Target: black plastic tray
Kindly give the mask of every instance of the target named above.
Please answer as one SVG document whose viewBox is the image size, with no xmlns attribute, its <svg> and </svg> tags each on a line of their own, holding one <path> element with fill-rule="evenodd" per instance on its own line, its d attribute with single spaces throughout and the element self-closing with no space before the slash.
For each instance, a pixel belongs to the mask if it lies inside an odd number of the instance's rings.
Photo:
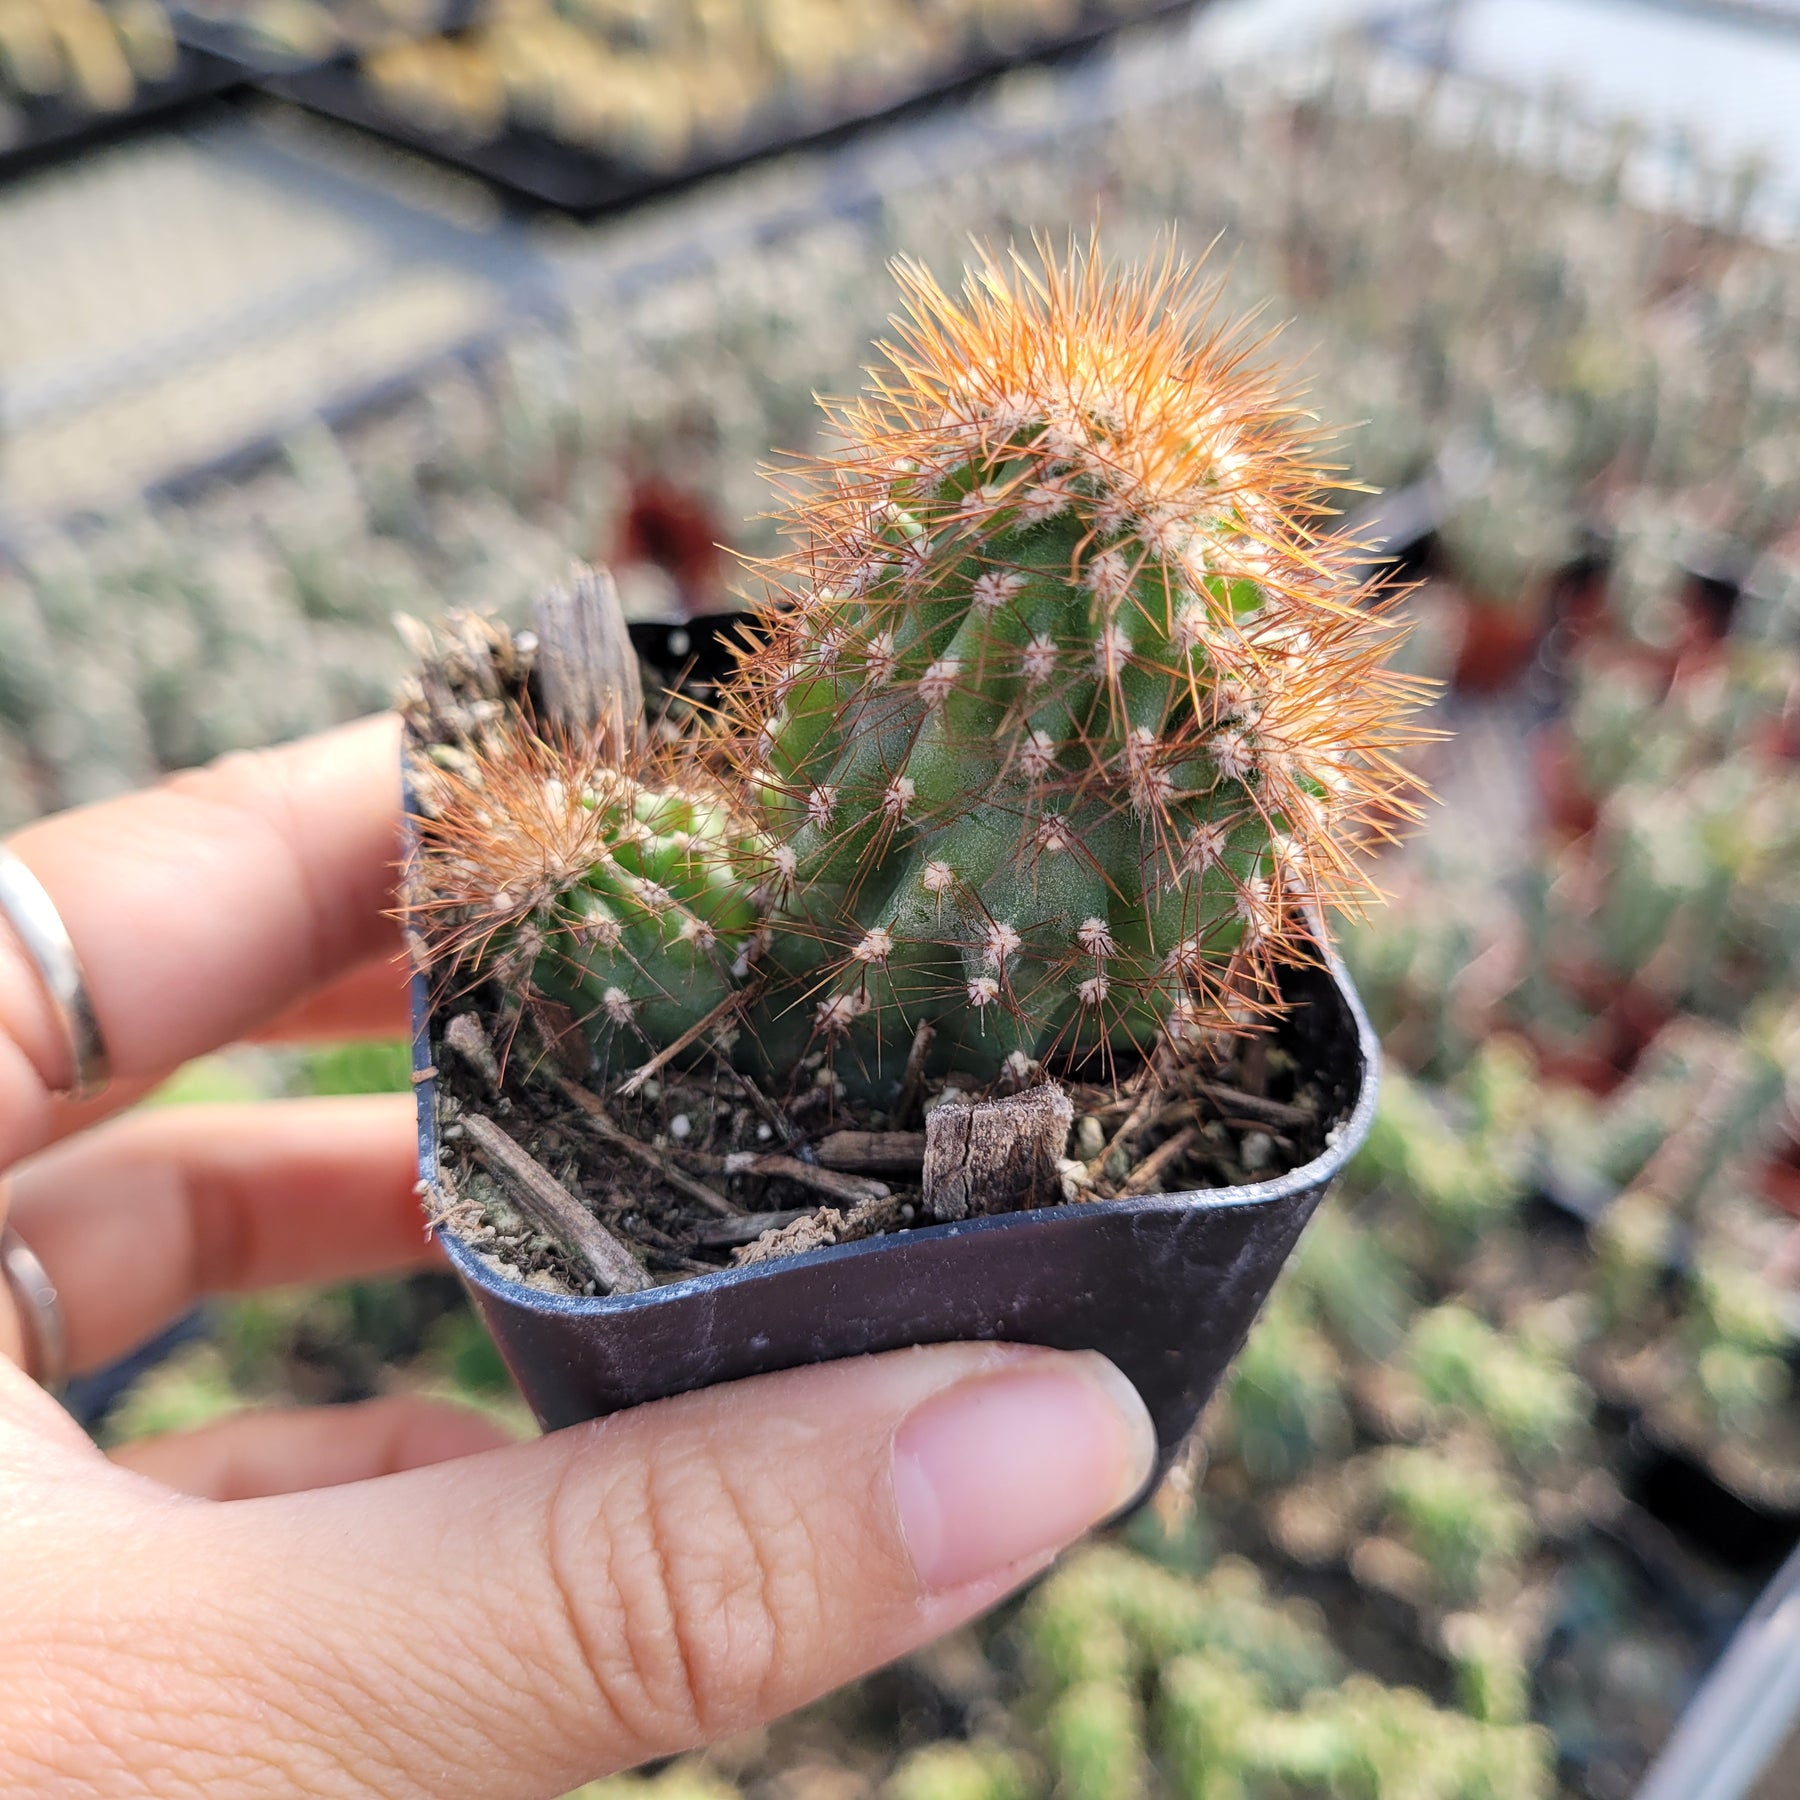
<svg viewBox="0 0 1800 1800">
<path fill-rule="evenodd" d="M 184 45 L 179 51 L 176 70 L 166 81 L 140 82 L 131 105 L 116 111 L 96 111 L 57 97 L 42 99 L 10 99 L 9 104 L 25 117 L 25 137 L 0 147 L 0 180 L 54 159 L 71 151 L 133 131 L 142 124 L 177 109 L 209 99 L 243 82 L 242 72 L 231 62 Z"/>
<path fill-rule="evenodd" d="M 1013 48 L 977 51 L 907 87 L 873 96 L 846 95 L 837 103 L 802 113 L 789 110 L 768 113 L 736 140 L 710 147 L 669 169 L 652 169 L 574 147 L 539 132 L 514 127 L 487 142 L 433 131 L 393 114 L 366 84 L 354 63 L 344 60 L 258 81 L 265 90 L 307 108 L 356 125 L 478 175 L 528 200 L 581 214 L 609 210 L 763 155 L 833 136 L 983 80 L 1019 64 L 1080 50 L 1125 27 L 1205 4 L 1207 0 L 1139 0 L 1125 15 L 1097 0 L 1084 0 L 1078 23 L 1068 31 L 1026 41 Z"/>
<path fill-rule="evenodd" d="M 458 31 L 474 22 L 484 0 L 442 0 L 438 18 L 409 33 L 397 23 L 365 41 L 345 31 L 323 56 L 292 56 L 261 40 L 241 24 L 182 7 L 171 8 L 171 24 L 176 39 L 184 45 L 233 64 L 247 77 L 289 75 L 377 47 L 381 43 Z"/>
</svg>

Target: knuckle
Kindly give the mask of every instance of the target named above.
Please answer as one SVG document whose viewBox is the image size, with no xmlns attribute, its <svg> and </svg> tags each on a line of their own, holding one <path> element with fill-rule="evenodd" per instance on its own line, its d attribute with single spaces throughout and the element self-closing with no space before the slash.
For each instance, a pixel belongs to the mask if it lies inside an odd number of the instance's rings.
<svg viewBox="0 0 1800 1800">
<path fill-rule="evenodd" d="M 765 1716 L 789 1685 L 788 1676 L 816 1635 L 822 1611 L 819 1547 L 806 1510 L 778 1478 L 736 1470 L 701 1442 L 662 1446 L 636 1467 L 615 1473 L 598 1496 L 579 1478 L 564 1481 L 551 1512 L 549 1561 L 588 1683 L 636 1756 L 667 1752 L 723 1734 Z"/>
</svg>

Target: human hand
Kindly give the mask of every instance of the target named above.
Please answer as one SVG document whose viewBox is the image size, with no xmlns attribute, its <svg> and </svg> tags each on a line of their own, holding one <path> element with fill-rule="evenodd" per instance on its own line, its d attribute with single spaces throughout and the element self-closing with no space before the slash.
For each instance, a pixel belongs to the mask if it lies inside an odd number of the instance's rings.
<svg viewBox="0 0 1800 1800">
<path fill-rule="evenodd" d="M 977 1614 L 1136 1493 L 1152 1467 L 1152 1427 L 1134 1391 L 1102 1358 L 988 1345 L 947 1345 L 764 1377 L 517 1444 L 459 1411 L 396 1398 L 347 1408 L 248 1415 L 103 1455 L 20 1367 L 22 1319 L 0 1282 L 0 1789 L 35 1796 L 431 1796 L 433 1800 L 553 1796 L 587 1778 L 769 1719 Z M 35 969 L 0 922 L 0 1168 L 14 1169 L 0 1205 L 56 1283 L 76 1370 L 110 1361 L 204 1294 L 396 1270 L 430 1261 L 415 1193 L 412 1106 L 406 1096 L 155 1110 L 100 1122 L 191 1056 L 252 1033 L 348 1035 L 406 1027 L 389 892 L 398 834 L 396 728 L 383 719 L 179 778 L 154 792 L 47 820 L 12 841 L 52 897 L 82 960 L 115 1082 L 99 1101 L 62 1101 L 69 1051 Z"/>
</svg>

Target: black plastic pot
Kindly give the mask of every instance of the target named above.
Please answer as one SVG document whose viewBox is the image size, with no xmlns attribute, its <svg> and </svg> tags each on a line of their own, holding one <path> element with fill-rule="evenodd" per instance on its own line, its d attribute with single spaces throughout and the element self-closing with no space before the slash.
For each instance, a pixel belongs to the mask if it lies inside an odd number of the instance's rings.
<svg viewBox="0 0 1800 1800">
<path fill-rule="evenodd" d="M 1349 979 L 1334 959 L 1329 966 L 1291 971 L 1281 1040 L 1323 1090 L 1337 1118 L 1327 1153 L 1281 1177 L 1243 1187 L 1079 1204 L 929 1227 L 707 1275 L 625 1296 L 569 1297 L 546 1294 L 500 1276 L 477 1252 L 445 1232 L 444 1246 L 524 1395 L 545 1428 L 552 1429 L 716 1383 L 851 1356 L 949 1340 L 998 1340 L 1103 1352 L 1136 1384 L 1154 1420 L 1165 1464 L 1192 1428 L 1315 1207 L 1369 1128 L 1375 1103 L 1377 1046 Z M 439 1201 L 437 1114 L 426 990 L 422 979 L 413 987 L 420 1165 L 426 1189 Z"/>
</svg>

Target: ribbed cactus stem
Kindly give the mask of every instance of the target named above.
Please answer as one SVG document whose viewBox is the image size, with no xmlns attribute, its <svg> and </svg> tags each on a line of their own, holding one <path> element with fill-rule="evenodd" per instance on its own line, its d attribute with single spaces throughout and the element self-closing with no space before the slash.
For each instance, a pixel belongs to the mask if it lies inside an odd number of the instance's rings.
<svg viewBox="0 0 1800 1800">
<path fill-rule="evenodd" d="M 790 514 L 789 602 L 745 664 L 733 696 L 738 766 L 783 857 L 773 959 L 806 993 L 805 1031 L 849 1050 L 839 1069 L 891 1082 L 917 1019 L 937 1027 L 939 1063 L 984 1070 L 1082 1048 L 1135 1049 L 1241 1018 L 1269 999 L 1273 966 L 1311 946 L 1312 908 L 1355 886 L 1349 849 L 1374 800 L 1394 785 L 1386 754 L 1405 685 L 1378 666 L 1392 633 L 1361 600 L 1346 552 L 1313 528 L 1320 473 L 1302 457 L 1290 406 L 1236 338 L 1200 329 L 1202 295 L 1177 264 L 1118 281 L 1080 253 L 1065 270 L 984 265 L 956 302 L 915 267 L 898 271 L 913 311 L 872 395 L 832 410 L 846 451 L 804 477 Z M 792 995 L 787 1020 L 771 1006 L 763 1030 L 793 1038 Z"/>
<path fill-rule="evenodd" d="M 453 748 L 414 765 L 426 867 L 417 914 L 439 957 L 484 970 L 571 1007 L 604 1059 L 630 1068 L 649 1049 L 680 1040 L 740 988 L 761 926 L 766 848 L 751 819 L 691 759 L 673 750 L 617 752 L 610 736 L 586 742 L 515 725 L 470 754 Z"/>
<path fill-rule="evenodd" d="M 607 814 L 604 846 L 580 881 L 564 894 L 538 960 L 536 980 L 548 993 L 573 1005 L 598 1039 L 670 1044 L 720 1005 L 747 971 L 749 950 L 761 919 L 756 894 L 762 846 L 754 831 L 725 802 L 690 776 L 686 783 L 649 784 L 623 776 L 611 794 L 595 788 L 584 802 Z"/>
</svg>

